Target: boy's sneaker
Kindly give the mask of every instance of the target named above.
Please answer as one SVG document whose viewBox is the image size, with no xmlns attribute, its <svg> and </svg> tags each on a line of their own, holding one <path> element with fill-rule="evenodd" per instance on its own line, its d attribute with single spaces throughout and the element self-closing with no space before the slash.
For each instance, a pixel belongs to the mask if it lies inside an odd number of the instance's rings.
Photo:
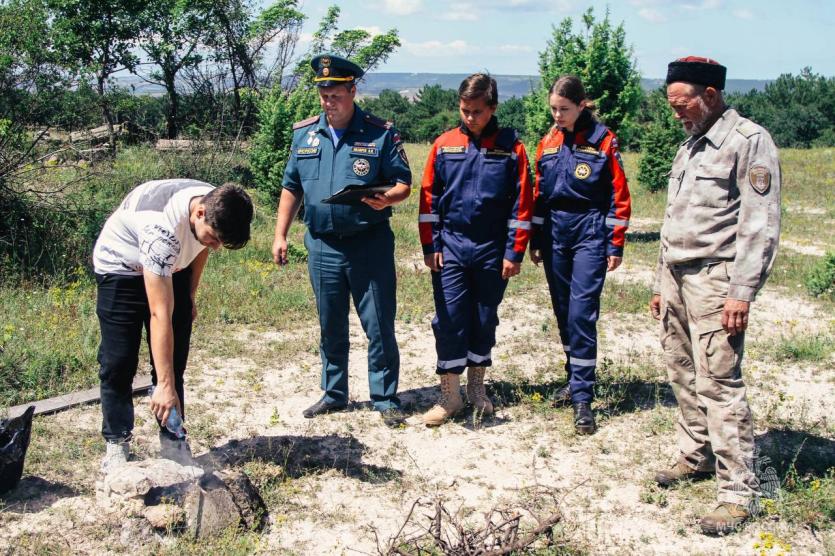
<svg viewBox="0 0 835 556">
<path fill-rule="evenodd" d="M 100 467 L 101 471 L 105 474 L 109 473 L 113 470 L 128 462 L 130 447 L 129 441 L 125 440 L 119 441 L 105 441 L 106 452 L 102 459 Z"/>
</svg>

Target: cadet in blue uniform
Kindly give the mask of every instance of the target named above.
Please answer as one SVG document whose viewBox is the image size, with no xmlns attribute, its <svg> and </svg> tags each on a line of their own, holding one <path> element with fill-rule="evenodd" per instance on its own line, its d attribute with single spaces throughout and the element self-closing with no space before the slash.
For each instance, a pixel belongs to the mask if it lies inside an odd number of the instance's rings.
<svg viewBox="0 0 835 556">
<path fill-rule="evenodd" d="M 411 172 L 400 137 L 391 124 L 364 112 L 355 104 L 356 82 L 365 72 L 356 64 L 334 55 L 320 55 L 311 60 L 323 113 L 295 124 L 290 157 L 284 174 L 272 252 L 277 265 L 287 264 L 287 233 L 303 200 L 309 273 L 316 299 L 320 323 L 323 397 L 302 413 L 308 418 L 324 413 L 346 409 L 348 400 L 349 302 L 352 298 L 368 340 L 368 367 L 370 396 L 375 409 L 381 412 L 386 425 L 397 426 L 404 422 L 396 394 L 399 374 L 399 354 L 394 327 L 396 306 L 395 289 L 394 237 L 389 225 L 390 208 L 410 195 Z M 351 183 L 397 182 L 395 186 L 385 192 L 366 197 L 356 205 L 324 204 L 323 200 Z"/>
</svg>

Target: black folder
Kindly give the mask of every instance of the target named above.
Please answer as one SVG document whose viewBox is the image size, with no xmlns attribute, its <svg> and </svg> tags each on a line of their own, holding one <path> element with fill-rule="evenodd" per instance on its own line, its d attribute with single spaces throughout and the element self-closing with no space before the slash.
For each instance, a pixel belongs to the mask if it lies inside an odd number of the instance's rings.
<svg viewBox="0 0 835 556">
<path fill-rule="evenodd" d="M 386 182 L 384 183 L 371 183 L 373 184 L 360 183 L 350 184 L 331 196 L 322 200 L 323 203 L 330 204 L 347 204 L 349 205 L 361 203 L 363 198 L 379 193 L 384 193 L 394 187 L 397 182 Z"/>
</svg>

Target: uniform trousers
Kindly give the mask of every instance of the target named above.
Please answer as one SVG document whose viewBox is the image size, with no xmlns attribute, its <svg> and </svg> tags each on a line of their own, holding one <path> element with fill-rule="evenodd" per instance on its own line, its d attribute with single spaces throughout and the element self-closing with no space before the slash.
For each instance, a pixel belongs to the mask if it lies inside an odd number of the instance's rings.
<svg viewBox="0 0 835 556">
<path fill-rule="evenodd" d="M 398 385 L 400 359 L 395 333 L 396 295 L 396 278 L 394 260 L 394 236 L 387 221 L 354 235 L 344 236 L 335 234 L 313 235 L 308 231 L 305 237 L 305 245 L 308 251 L 308 270 L 318 309 L 320 328 L 320 352 L 322 363 L 321 386 L 326 401 L 334 403 L 346 403 L 348 399 L 349 321 L 349 306 L 352 299 L 364 331 L 369 341 L 367 362 L 370 397 L 375 410 L 382 411 L 399 407 L 400 403 L 396 395 Z"/>
<path fill-rule="evenodd" d="M 662 342 L 669 378 L 680 409 L 676 427 L 681 462 L 697 471 L 716 471 L 719 501 L 744 505 L 760 493 L 759 482 L 753 471 L 754 445 L 752 416 L 746 397 L 746 389 L 741 374 L 744 339 L 744 333 L 731 336 L 722 328 L 722 316 L 730 282 L 728 270 L 729 262 L 702 259 L 682 264 L 663 265 L 661 279 Z"/>
<path fill-rule="evenodd" d="M 102 434 L 107 441 L 117 441 L 130 439 L 134 425 L 134 412 L 132 383 L 137 370 L 142 331 L 145 327 L 150 356 L 152 383 L 156 386 L 157 380 L 150 340 L 150 311 L 144 284 L 144 276 L 126 276 L 113 274 L 97 275 L 97 304 L 96 309 L 101 331 L 101 341 L 98 354 L 101 401 L 103 417 Z M 184 411 L 184 374 L 188 357 L 192 328 L 191 269 L 187 268 L 173 274 L 174 306 L 172 320 L 174 339 L 173 367 L 175 388 Z"/>
<path fill-rule="evenodd" d="M 496 342 L 495 333 L 499 321 L 497 313 L 508 281 L 501 278 L 504 244 L 503 236 L 492 241 L 474 242 L 463 234 L 445 230 L 442 235 L 443 243 L 443 267 L 437 272 L 432 272 L 432 279 L 436 314 L 432 322 L 438 360 L 436 368 L 436 374 L 456 373 L 461 374 L 467 366 L 492 366 L 491 351 Z"/>
<path fill-rule="evenodd" d="M 542 232 L 547 239 L 542 248 L 542 256 L 553 308 L 558 324 L 561 339 L 566 355 L 566 363 L 572 403 L 591 402 L 594 398 L 595 373 L 597 358 L 597 323 L 600 306 L 600 297 L 604 284 L 607 268 L 606 245 L 606 232 L 603 213 L 596 211 L 571 212 L 562 210 L 551 210 Z"/>
</svg>

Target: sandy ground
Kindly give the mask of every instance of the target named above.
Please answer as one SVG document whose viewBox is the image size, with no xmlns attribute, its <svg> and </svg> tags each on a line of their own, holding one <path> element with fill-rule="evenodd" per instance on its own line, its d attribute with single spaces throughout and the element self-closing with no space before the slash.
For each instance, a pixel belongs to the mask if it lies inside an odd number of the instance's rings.
<svg viewBox="0 0 835 556">
<path fill-rule="evenodd" d="M 752 554 L 760 533 L 766 531 L 791 543 L 793 554 L 824 553 L 824 544 L 808 530 L 762 519 L 729 538 L 709 538 L 698 533 L 698 516 L 712 508 L 713 481 L 667 492 L 666 507 L 643 500 L 652 471 L 667 465 L 676 452 L 671 424 L 676 411 L 671 403 L 649 403 L 634 410 L 599 413 L 600 431 L 591 437 L 574 436 L 570 410 L 538 411 L 535 403 L 514 401 L 499 406 L 495 417 L 477 425 L 469 414 L 434 430 L 423 427 L 418 418 L 436 396 L 434 343 L 427 314 L 423 322 L 399 325 L 398 334 L 402 348 L 401 397 L 411 414 L 408 427 L 390 431 L 367 406 L 368 388 L 365 367 L 366 342 L 355 316 L 351 321 L 351 395 L 353 410 L 306 421 L 300 412 L 319 397 L 318 353 L 311 349 L 287 359 L 268 355 L 284 342 L 314 342 L 319 330 L 302 330 L 292 335 L 239 329 L 237 338 L 253 345 L 253 351 L 233 358 L 194 353 L 187 389 L 192 426 L 222 431 L 213 444 L 221 449 L 235 442 L 293 444 L 318 455 L 318 467 L 294 475 L 280 491 L 281 502 L 272 508 L 272 525 L 264 540 L 263 552 L 302 554 L 376 554 L 375 532 L 383 543 L 399 530 L 415 500 L 442 496 L 448 506 L 477 524 L 493 506 L 531 506 L 531 491 L 546 488 L 558 493 L 564 518 L 562 533 L 571 545 L 595 554 Z M 95 553 L 126 550 L 112 542 L 120 537 L 120 523 L 107 523 L 108 516 L 96 513 L 92 494 L 34 497 L 25 512 L 11 507 L 0 513 L 0 548 L 16 547 L 22 535 L 45 534 L 65 540 L 72 551 Z M 487 374 L 495 395 L 495 381 L 528 379 L 533 383 L 562 379 L 563 356 L 557 343 L 543 341 L 542 323 L 555 325 L 549 309 L 509 295 L 502 308 L 494 368 Z M 752 355 L 744 366 L 754 415 L 768 410 L 791 418 L 824 419 L 835 411 L 835 384 L 820 369 L 802 365 L 781 367 Z M 607 315 L 600 321 L 601 359 L 608 358 L 610 369 L 642 365 L 662 387 L 664 378 L 656 324 L 646 315 Z M 749 338 L 758 343 L 774 341 L 787 331 L 810 334 L 827 326 L 831 316 L 820 315 L 814 306 L 767 288 L 753 308 Z M 93 406 L 69 411 L 49 418 L 95 435 L 99 425 L 99 407 Z M 155 450 L 154 424 L 143 417 L 136 430 L 141 453 Z M 652 272 L 627 270 L 612 275 L 610 288 L 624 281 L 650 282 Z M 95 526 L 105 529 L 98 540 L 83 532 Z M 418 509 L 418 524 L 425 525 L 428 510 Z M 195 454 L 211 448 L 195 442 Z M 101 454 L 89 453 L 92 468 Z"/>
</svg>

